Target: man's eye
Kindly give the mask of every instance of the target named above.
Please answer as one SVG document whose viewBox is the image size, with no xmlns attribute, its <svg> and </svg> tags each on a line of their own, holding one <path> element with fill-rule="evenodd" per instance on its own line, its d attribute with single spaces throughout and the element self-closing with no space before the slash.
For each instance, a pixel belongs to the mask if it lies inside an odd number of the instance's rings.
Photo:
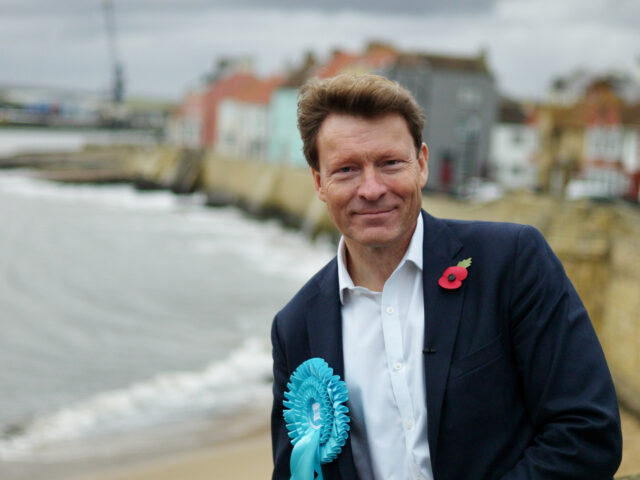
<svg viewBox="0 0 640 480">
<path fill-rule="evenodd" d="M 339 169 L 340 174 L 341 173 L 348 173 L 354 170 L 353 169 L 353 168 L 349 166 L 346 166 Z"/>
</svg>

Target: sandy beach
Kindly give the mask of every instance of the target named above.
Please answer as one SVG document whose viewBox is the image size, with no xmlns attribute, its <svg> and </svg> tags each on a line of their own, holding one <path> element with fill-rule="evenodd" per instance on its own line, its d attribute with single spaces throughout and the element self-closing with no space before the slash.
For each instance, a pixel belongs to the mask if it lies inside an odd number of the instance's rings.
<svg viewBox="0 0 640 480">
<path fill-rule="evenodd" d="M 124 468 L 116 468 L 95 475 L 83 476 L 80 480 L 202 480 L 223 479 L 227 480 L 266 479 L 270 478 L 272 466 L 269 432 L 267 428 L 247 437 L 216 445 L 159 459 L 151 462 Z"/>
<path fill-rule="evenodd" d="M 216 479 L 229 480 L 270 479 L 272 465 L 269 434 L 268 428 L 264 428 L 248 437 L 177 455 L 160 459 L 153 462 L 122 469 L 117 469 L 82 478 L 81 480 L 208 480 Z M 640 473 L 640 420 L 626 411 L 621 411 L 622 419 L 624 443 L 623 459 L 617 477 Z"/>
</svg>

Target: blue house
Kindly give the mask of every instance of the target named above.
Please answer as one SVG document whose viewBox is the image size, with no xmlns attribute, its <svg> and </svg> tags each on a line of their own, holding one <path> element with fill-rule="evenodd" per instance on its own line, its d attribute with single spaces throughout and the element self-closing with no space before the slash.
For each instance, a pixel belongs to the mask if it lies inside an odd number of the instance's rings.
<svg viewBox="0 0 640 480">
<path fill-rule="evenodd" d="M 297 87 L 286 86 L 278 89 L 273 93 L 269 106 L 268 160 L 273 163 L 282 163 L 295 166 L 306 167 L 307 164 L 302 151 L 302 141 L 297 126 L 297 101 L 298 91 Z"/>
</svg>

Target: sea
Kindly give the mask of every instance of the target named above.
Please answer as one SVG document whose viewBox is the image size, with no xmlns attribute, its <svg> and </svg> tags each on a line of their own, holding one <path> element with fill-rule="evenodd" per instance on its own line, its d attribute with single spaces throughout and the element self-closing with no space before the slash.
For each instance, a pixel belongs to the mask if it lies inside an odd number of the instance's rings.
<svg viewBox="0 0 640 480">
<path fill-rule="evenodd" d="M 76 473 L 225 440 L 267 425 L 271 394 L 271 349 L 269 337 L 272 318 L 303 283 L 335 254 L 335 247 L 327 240 L 312 241 L 300 232 L 284 228 L 277 220 L 256 220 L 234 207 L 207 208 L 203 194 L 178 196 L 166 191 L 140 192 L 130 185 L 77 185 L 52 183 L 27 170 L 0 170 L 0 479 L 41 479 L 71 478 Z"/>
</svg>

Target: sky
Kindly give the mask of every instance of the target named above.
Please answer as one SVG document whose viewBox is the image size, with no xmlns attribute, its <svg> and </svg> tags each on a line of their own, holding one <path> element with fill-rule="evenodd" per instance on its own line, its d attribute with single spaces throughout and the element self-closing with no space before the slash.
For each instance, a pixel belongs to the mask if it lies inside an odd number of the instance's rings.
<svg viewBox="0 0 640 480">
<path fill-rule="evenodd" d="M 307 49 L 324 59 L 335 48 L 358 51 L 370 40 L 387 42 L 402 50 L 468 56 L 486 49 L 488 61 L 501 94 L 522 98 L 542 98 L 553 78 L 581 67 L 597 72 L 614 69 L 640 73 L 640 0 L 278 0 L 114 0 L 117 53 L 124 67 L 127 96 L 142 96 L 178 100 L 188 89 L 198 86 L 220 57 L 250 56 L 258 73 L 265 75 L 282 72 L 286 66 L 300 64 Z M 111 69 L 102 0 L 0 0 L 0 85 L 21 85 L 67 87 L 95 91 L 108 89 L 111 81 Z"/>
</svg>

